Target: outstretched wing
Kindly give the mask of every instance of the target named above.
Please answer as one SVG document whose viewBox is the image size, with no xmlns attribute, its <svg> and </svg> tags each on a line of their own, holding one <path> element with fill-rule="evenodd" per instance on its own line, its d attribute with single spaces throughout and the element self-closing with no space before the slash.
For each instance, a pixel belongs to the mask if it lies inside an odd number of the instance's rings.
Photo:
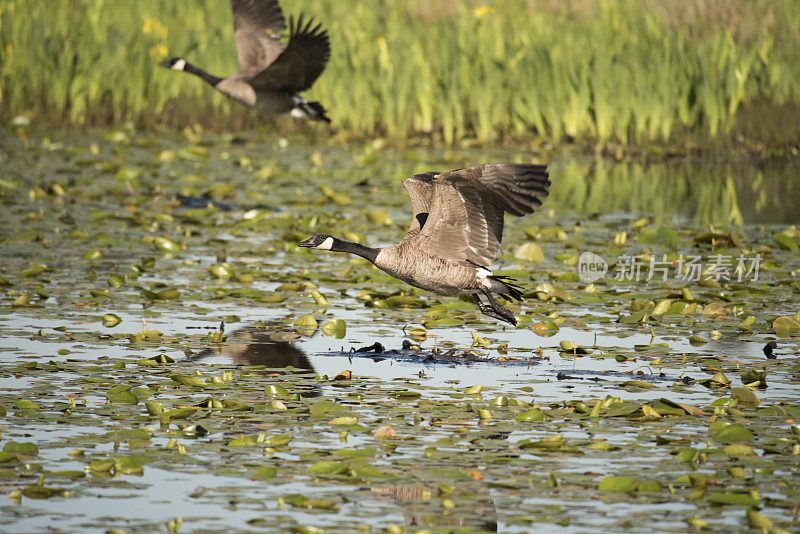
<svg viewBox="0 0 800 534">
<path fill-rule="evenodd" d="M 419 232 L 426 223 L 429 212 L 434 189 L 433 180 L 439 173 L 433 172 L 429 172 L 415 175 L 402 181 L 403 184 L 407 190 L 411 200 L 413 213 L 409 233 Z"/>
<path fill-rule="evenodd" d="M 284 48 L 280 39 L 286 27 L 283 15 L 277 0 L 231 0 L 234 22 L 234 34 L 238 55 L 239 73 L 249 78 L 254 76 L 265 69 L 280 55 Z"/>
<path fill-rule="evenodd" d="M 458 261 L 467 260 L 481 266 L 487 266 L 496 256 L 502 240 L 505 212 L 520 216 L 531 213 L 541 204 L 541 199 L 547 196 L 550 184 L 545 166 L 522 164 L 487 164 L 449 172 L 434 177 L 429 184 L 432 189 L 426 221 L 421 227 L 418 244 L 422 250 L 441 257 Z"/>
<path fill-rule="evenodd" d="M 290 35 L 288 45 L 272 64 L 251 79 L 250 84 L 254 87 L 276 89 L 294 93 L 308 89 L 324 70 L 330 54 L 330 47 L 327 32 L 321 28 L 320 24 L 315 25 L 312 18 L 306 22 L 301 14 L 295 24 L 294 18 L 290 22 Z"/>
</svg>

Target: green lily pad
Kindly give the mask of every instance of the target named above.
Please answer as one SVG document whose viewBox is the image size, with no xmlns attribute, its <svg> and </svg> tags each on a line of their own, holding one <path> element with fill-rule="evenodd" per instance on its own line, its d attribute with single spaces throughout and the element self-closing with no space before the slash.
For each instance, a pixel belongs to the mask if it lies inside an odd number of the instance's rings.
<svg viewBox="0 0 800 534">
<path fill-rule="evenodd" d="M 601 493 L 618 492 L 626 493 L 635 491 L 639 485 L 639 480 L 631 477 L 608 475 L 601 480 L 598 489 Z"/>
</svg>

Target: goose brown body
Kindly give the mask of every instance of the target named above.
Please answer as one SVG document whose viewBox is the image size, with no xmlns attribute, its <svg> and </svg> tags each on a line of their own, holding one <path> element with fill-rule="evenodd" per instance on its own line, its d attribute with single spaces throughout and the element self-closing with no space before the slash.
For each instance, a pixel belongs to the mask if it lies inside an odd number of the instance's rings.
<svg viewBox="0 0 800 534">
<path fill-rule="evenodd" d="M 478 279 L 476 266 L 450 260 L 425 252 L 421 251 L 414 241 L 405 239 L 399 243 L 383 248 L 378 254 L 374 263 L 379 268 L 388 274 L 418 288 L 449 296 L 476 293 L 482 291 Z M 420 269 L 419 264 L 425 265 L 425 269 Z"/>
</svg>

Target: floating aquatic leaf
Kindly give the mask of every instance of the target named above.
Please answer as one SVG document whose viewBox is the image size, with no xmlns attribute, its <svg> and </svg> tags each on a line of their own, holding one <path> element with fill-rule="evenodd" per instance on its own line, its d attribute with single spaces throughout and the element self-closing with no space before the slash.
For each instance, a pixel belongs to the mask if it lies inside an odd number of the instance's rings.
<svg viewBox="0 0 800 534">
<path fill-rule="evenodd" d="M 267 396 L 273 395 L 284 396 L 289 394 L 289 390 L 285 387 L 279 384 L 268 384 L 265 388 L 265 392 Z"/>
<path fill-rule="evenodd" d="M 783 233 L 778 233 L 773 235 L 773 239 L 778 246 L 785 250 L 794 251 L 798 251 L 798 244 L 789 236 Z"/>
<path fill-rule="evenodd" d="M 37 484 L 22 489 L 21 492 L 23 496 L 33 499 L 47 499 L 54 496 L 62 496 L 66 491 L 62 489 L 52 488 Z"/>
<path fill-rule="evenodd" d="M 125 281 L 124 277 L 116 275 L 111 275 L 107 278 L 107 282 L 110 287 L 117 289 L 122 287 L 125 285 Z"/>
<path fill-rule="evenodd" d="M 340 319 L 336 319 L 325 322 L 322 326 L 321 330 L 326 336 L 338 339 L 344 338 L 346 334 L 346 324 L 344 320 Z"/>
<path fill-rule="evenodd" d="M 215 264 L 209 267 L 209 272 L 215 277 L 219 279 L 224 280 L 232 277 L 234 274 L 233 268 L 229 264 L 225 263 Z"/>
<path fill-rule="evenodd" d="M 9 453 L 20 454 L 30 456 L 34 456 L 38 455 L 39 451 L 37 446 L 33 443 L 27 442 L 23 442 L 9 441 L 4 445 L 3 450 L 4 453 Z"/>
<path fill-rule="evenodd" d="M 635 401 L 621 401 L 613 404 L 608 408 L 604 415 L 607 417 L 615 417 L 626 416 L 634 414 L 641 410 L 641 404 Z"/>
<path fill-rule="evenodd" d="M 373 434 L 374 439 L 378 440 L 383 439 L 392 439 L 398 437 L 393 427 L 386 425 L 381 425 Z"/>
<path fill-rule="evenodd" d="M 744 406 L 758 406 L 760 402 L 757 396 L 749 388 L 744 387 L 731 388 L 731 398 L 737 401 L 738 404 Z"/>
<path fill-rule="evenodd" d="M 638 311 L 627 316 L 620 317 L 617 321 L 619 323 L 636 323 L 643 322 L 646 320 L 648 313 L 647 309 L 643 309 Z"/>
<path fill-rule="evenodd" d="M 255 477 L 259 479 L 268 479 L 273 478 L 277 476 L 277 468 L 270 466 L 263 466 L 258 468 L 255 473 Z"/>
<path fill-rule="evenodd" d="M 543 320 L 538 322 L 531 326 L 534 333 L 542 337 L 550 337 L 554 335 L 558 332 L 559 326 L 554 322 L 550 320 Z"/>
<path fill-rule="evenodd" d="M 723 449 L 723 453 L 733 456 L 750 456 L 755 454 L 753 448 L 748 445 L 741 443 L 733 443 L 725 446 Z"/>
<path fill-rule="evenodd" d="M 497 397 L 492 401 L 492 406 L 500 407 L 504 407 L 509 405 L 509 398 L 503 395 L 501 395 Z"/>
<path fill-rule="evenodd" d="M 14 407 L 18 410 L 39 410 L 40 408 L 38 405 L 31 401 L 26 399 L 16 399 L 14 402 Z"/>
<path fill-rule="evenodd" d="M 163 251 L 172 252 L 177 252 L 181 250 L 181 245 L 172 240 L 168 238 L 159 236 L 153 240 L 153 245 L 158 249 Z"/>
<path fill-rule="evenodd" d="M 700 336 L 694 335 L 693 335 L 689 337 L 689 343 L 693 346 L 701 346 L 707 343 L 708 343 L 708 341 Z"/>
<path fill-rule="evenodd" d="M 660 418 L 661 414 L 654 408 L 644 403 L 641 408 L 643 413 L 645 417 L 650 418 Z"/>
<path fill-rule="evenodd" d="M 142 170 L 137 168 L 131 167 L 121 167 L 117 172 L 115 176 L 118 180 L 129 181 L 135 180 L 139 178 L 142 174 Z"/>
<path fill-rule="evenodd" d="M 15 453 L 3 451 L 4 452 L 0 452 L 0 464 L 12 463 L 19 462 L 19 458 Z"/>
<path fill-rule="evenodd" d="M 518 414 L 515 418 L 516 421 L 521 422 L 532 422 L 541 421 L 545 419 L 545 414 L 538 408 L 532 408 Z"/>
<path fill-rule="evenodd" d="M 772 528 L 773 522 L 766 516 L 754 509 L 755 508 L 750 508 L 746 511 L 748 523 L 750 527 L 764 530 L 768 530 Z"/>
<path fill-rule="evenodd" d="M 30 305 L 31 301 L 30 297 L 26 294 L 23 294 L 18 297 L 12 302 L 12 306 L 26 306 Z"/>
<path fill-rule="evenodd" d="M 164 418 L 171 419 L 184 419 L 198 412 L 199 408 L 195 407 L 183 407 L 163 411 L 160 415 Z"/>
<path fill-rule="evenodd" d="M 270 410 L 282 411 L 288 409 L 286 405 L 282 401 L 275 399 L 270 399 L 267 405 Z"/>
<path fill-rule="evenodd" d="M 670 311 L 671 306 L 673 301 L 669 299 L 662 299 L 657 301 L 651 312 L 650 312 L 652 316 L 657 316 L 662 315 Z"/>
<path fill-rule="evenodd" d="M 639 483 L 638 479 L 630 477 L 609 475 L 601 479 L 598 489 L 601 493 L 616 492 L 626 493 L 635 491 Z"/>
<path fill-rule="evenodd" d="M 423 341 L 427 336 L 427 331 L 423 328 L 415 328 L 409 331 L 408 330 L 408 335 L 418 340 Z"/>
<path fill-rule="evenodd" d="M 544 261 L 544 256 L 543 251 L 539 245 L 533 242 L 527 242 L 520 246 L 514 254 L 514 258 L 532 262 L 539 263 Z"/>
<path fill-rule="evenodd" d="M 329 421 L 329 424 L 334 425 L 354 425 L 358 423 L 358 418 L 351 416 L 341 416 L 333 419 Z"/>
<path fill-rule="evenodd" d="M 115 314 L 109 313 L 102 316 L 102 322 L 103 326 L 108 327 L 113 327 L 117 325 L 121 322 L 121 318 Z"/>
<path fill-rule="evenodd" d="M 146 329 L 129 335 L 129 338 L 132 343 L 139 343 L 145 341 L 151 342 L 155 342 L 159 341 L 162 336 L 162 332 L 152 329 Z"/>
<path fill-rule="evenodd" d="M 800 323 L 791 316 L 780 316 L 773 320 L 772 327 L 776 334 L 781 337 L 787 337 L 800 334 Z"/>
<path fill-rule="evenodd" d="M 155 292 L 147 292 L 145 295 L 149 298 L 155 300 L 172 300 L 180 298 L 180 291 L 175 288 L 168 288 Z"/>
<path fill-rule="evenodd" d="M 204 388 L 208 385 L 206 381 L 199 376 L 195 375 L 184 375 L 176 373 L 169 374 L 169 378 L 181 385 L 197 387 Z"/>
<path fill-rule="evenodd" d="M 250 447 L 259 445 L 258 435 L 246 435 L 235 438 L 231 440 L 227 443 L 227 447 L 235 448 L 240 447 Z"/>
<path fill-rule="evenodd" d="M 122 385 L 118 385 L 113 387 L 106 393 L 106 397 L 110 403 L 138 404 L 139 400 L 137 395 L 132 390 L 132 386 Z"/>
<path fill-rule="evenodd" d="M 263 442 L 264 445 L 274 447 L 278 447 L 287 445 L 292 439 L 292 437 L 286 434 L 279 434 L 266 438 Z"/>
<path fill-rule="evenodd" d="M 738 424 L 728 424 L 716 432 L 714 436 L 715 440 L 723 443 L 746 442 L 751 442 L 754 438 L 753 434 L 746 428 Z"/>
<path fill-rule="evenodd" d="M 165 354 L 160 354 L 155 356 L 154 356 L 137 360 L 136 363 L 139 365 L 150 367 L 155 367 L 162 364 L 174 363 L 173 359 Z"/>
<path fill-rule="evenodd" d="M 373 224 L 377 225 L 390 226 L 393 222 L 390 217 L 387 211 L 382 209 L 377 209 L 366 212 L 367 219 Z"/>
<path fill-rule="evenodd" d="M 753 506 L 757 505 L 759 502 L 748 493 L 713 492 L 706 495 L 708 502 L 719 505 L 730 505 Z"/>
<path fill-rule="evenodd" d="M 637 486 L 636 491 L 638 493 L 659 493 L 663 491 L 661 484 L 655 480 L 647 480 L 642 482 Z"/>
<path fill-rule="evenodd" d="M 300 317 L 294 321 L 293 325 L 299 329 L 304 330 L 309 330 L 313 332 L 317 328 L 318 324 L 317 320 L 315 319 L 313 315 L 306 315 L 301 317 Z"/>
<path fill-rule="evenodd" d="M 704 315 L 723 315 L 727 312 L 724 307 L 721 303 L 717 302 L 713 302 L 708 304 L 702 309 L 701 313 Z"/>
<path fill-rule="evenodd" d="M 447 327 L 460 326 L 465 324 L 464 320 L 460 318 L 445 318 L 436 320 L 424 321 L 423 323 L 425 327 L 430 329 L 437 328 L 443 328 Z"/>
<path fill-rule="evenodd" d="M 334 402 L 327 400 L 321 400 L 311 405 L 310 410 L 311 415 L 319 417 L 324 416 L 338 412 L 347 412 L 347 408 Z"/>
<path fill-rule="evenodd" d="M 699 383 L 709 388 L 720 388 L 729 387 L 731 381 L 721 372 L 716 372 L 714 376 L 708 379 L 700 380 Z"/>
<path fill-rule="evenodd" d="M 162 404 L 156 401 L 145 401 L 145 405 L 147 410 L 149 414 L 155 416 L 159 416 L 166 411 L 166 407 Z"/>
<path fill-rule="evenodd" d="M 330 475 L 342 473 L 347 469 L 344 463 L 340 461 L 330 460 L 321 460 L 309 466 L 306 471 L 313 474 L 317 474 Z"/>
<path fill-rule="evenodd" d="M 329 302 L 327 298 L 320 292 L 317 290 L 315 290 L 311 292 L 312 299 L 313 298 L 318 305 L 323 306 L 328 306 Z"/>
</svg>

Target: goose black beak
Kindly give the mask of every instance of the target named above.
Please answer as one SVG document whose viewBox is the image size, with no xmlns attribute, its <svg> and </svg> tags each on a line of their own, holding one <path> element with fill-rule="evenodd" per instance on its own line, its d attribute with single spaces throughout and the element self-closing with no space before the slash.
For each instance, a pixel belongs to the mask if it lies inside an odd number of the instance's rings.
<svg viewBox="0 0 800 534">
<path fill-rule="evenodd" d="M 166 60 L 159 63 L 159 66 L 166 68 L 171 68 L 171 65 L 169 60 Z"/>
<path fill-rule="evenodd" d="M 312 242 L 312 238 L 309 238 L 309 239 L 302 241 L 297 244 L 300 247 L 313 247 L 314 245 Z"/>
</svg>

